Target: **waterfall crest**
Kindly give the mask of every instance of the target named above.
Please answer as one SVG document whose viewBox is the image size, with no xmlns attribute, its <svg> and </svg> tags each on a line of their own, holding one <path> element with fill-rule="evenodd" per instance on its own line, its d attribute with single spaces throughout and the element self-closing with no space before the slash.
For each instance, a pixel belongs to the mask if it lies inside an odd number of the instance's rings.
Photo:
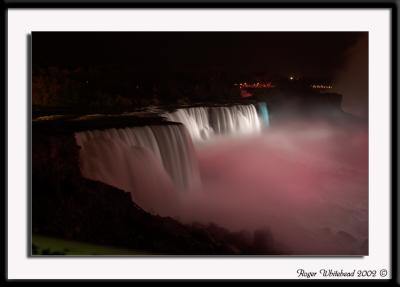
<svg viewBox="0 0 400 287">
<path fill-rule="evenodd" d="M 194 107 L 177 109 L 176 111 L 164 114 L 165 117 L 170 121 L 175 122 L 179 122 L 185 125 L 194 141 L 202 141 L 210 139 L 215 135 L 242 134 L 246 134 L 257 133 L 261 131 L 262 123 L 268 120 L 268 114 L 266 106 L 263 106 L 263 111 L 261 120 L 254 105 L 250 104 L 248 105 L 241 105 L 214 107 Z"/>
<path fill-rule="evenodd" d="M 200 140 L 206 140 L 210 138 L 214 133 L 213 129 L 210 125 L 208 107 L 192 107 L 190 108 L 184 108 L 178 109 L 171 113 L 166 113 L 164 116 L 170 121 L 175 122 L 179 122 L 185 125 L 189 132 L 189 133 L 193 140 L 197 141 Z"/>
<path fill-rule="evenodd" d="M 210 120 L 212 124 L 214 131 L 218 134 L 246 134 L 257 133 L 261 131 L 261 125 L 257 113 L 257 111 L 254 105 L 236 105 L 238 106 L 224 107 L 214 107 L 210 108 Z"/>
</svg>

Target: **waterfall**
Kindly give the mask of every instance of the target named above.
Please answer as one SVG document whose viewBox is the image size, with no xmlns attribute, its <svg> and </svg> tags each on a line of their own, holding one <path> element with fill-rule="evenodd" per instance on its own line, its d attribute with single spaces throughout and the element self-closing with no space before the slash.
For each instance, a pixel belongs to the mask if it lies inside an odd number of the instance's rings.
<svg viewBox="0 0 400 287">
<path fill-rule="evenodd" d="M 191 139 L 184 125 L 161 125 L 157 126 L 131 127 L 119 129 L 93 130 L 75 133 L 75 139 L 80 148 L 80 166 L 82 175 L 87 178 L 104 182 L 130 192 L 135 192 L 160 188 L 167 190 L 176 189 L 182 191 L 190 190 L 199 186 L 200 180 L 194 149 Z"/>
<path fill-rule="evenodd" d="M 261 128 L 261 121 L 254 105 L 250 104 L 251 105 L 240 105 L 216 107 L 200 107 L 180 108 L 173 112 L 164 114 L 165 117 L 170 121 L 175 122 L 179 122 L 185 125 L 194 141 L 202 141 L 210 139 L 215 135 L 240 134 L 248 134 L 260 132 Z"/>
<path fill-rule="evenodd" d="M 246 134 L 257 133 L 261 131 L 261 126 L 260 121 L 257 114 L 257 111 L 254 105 L 235 105 L 237 106 L 225 107 L 214 107 L 210 108 L 210 119 L 212 126 L 214 130 L 217 134 Z"/>
<path fill-rule="evenodd" d="M 206 140 L 210 138 L 213 134 L 213 130 L 211 126 L 210 126 L 208 110 L 207 107 L 192 107 L 190 108 L 186 108 L 178 109 L 174 112 L 170 113 L 166 113 L 164 116 L 170 121 L 175 122 L 179 122 L 185 125 L 189 132 L 193 140 L 197 141 L 202 140 Z"/>
<path fill-rule="evenodd" d="M 183 108 L 163 115 L 170 121 L 181 123 L 176 124 L 153 125 L 140 127 L 114 128 L 102 130 L 90 130 L 75 133 L 76 142 L 80 149 L 80 167 L 82 175 L 86 178 L 103 182 L 131 193 L 133 200 L 143 208 L 155 208 L 159 210 L 165 208 L 168 200 L 172 198 L 176 191 L 190 191 L 199 189 L 201 185 L 197 159 L 195 153 L 193 142 L 208 140 L 215 135 L 242 134 L 256 133 L 261 131 L 262 123 L 254 105 L 234 105 L 236 106 Z M 157 202 L 162 207 L 156 207 Z"/>
<path fill-rule="evenodd" d="M 265 127 L 269 127 L 270 123 L 269 118 L 269 112 L 267 106 L 268 105 L 264 102 L 260 102 L 259 104 L 258 102 L 258 109 L 259 115 L 261 119 L 261 121 Z"/>
</svg>

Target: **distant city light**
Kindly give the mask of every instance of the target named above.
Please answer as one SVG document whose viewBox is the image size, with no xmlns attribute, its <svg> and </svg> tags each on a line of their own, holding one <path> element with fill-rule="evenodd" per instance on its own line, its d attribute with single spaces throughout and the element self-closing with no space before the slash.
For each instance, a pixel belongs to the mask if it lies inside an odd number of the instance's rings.
<svg viewBox="0 0 400 287">
<path fill-rule="evenodd" d="M 238 86 L 242 89 L 248 88 L 259 89 L 266 89 L 276 87 L 271 83 L 273 82 L 258 82 L 250 83 L 245 82 L 241 83 L 237 83 L 233 85 Z"/>
</svg>

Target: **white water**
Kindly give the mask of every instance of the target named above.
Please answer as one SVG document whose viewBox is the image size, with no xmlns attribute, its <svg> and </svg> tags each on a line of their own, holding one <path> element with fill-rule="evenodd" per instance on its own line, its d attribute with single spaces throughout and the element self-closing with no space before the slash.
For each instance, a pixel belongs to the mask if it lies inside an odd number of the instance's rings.
<svg viewBox="0 0 400 287">
<path fill-rule="evenodd" d="M 210 125 L 208 107 L 194 107 L 190 108 L 178 109 L 175 112 L 163 114 L 170 121 L 175 122 L 179 122 L 185 125 L 189 132 L 189 133 L 194 141 L 205 140 L 209 139 L 214 133 L 213 129 Z"/>
<path fill-rule="evenodd" d="M 163 114 L 167 119 L 174 122 L 179 122 L 185 125 L 189 132 L 192 138 L 195 142 L 208 140 L 216 135 L 238 135 L 258 133 L 261 131 L 261 123 L 254 105 L 234 105 L 236 106 L 218 107 L 195 107 L 178 109 L 175 112 Z"/>
<path fill-rule="evenodd" d="M 257 111 L 254 105 L 237 105 L 239 106 L 225 107 L 214 107 L 210 108 L 210 120 L 212 124 L 214 131 L 218 134 L 248 134 L 257 133 L 261 131 L 261 125 L 260 121 L 258 117 Z"/>
<path fill-rule="evenodd" d="M 193 145 L 185 127 L 181 125 L 165 125 L 161 126 L 150 126 L 116 129 L 94 130 L 75 133 L 76 143 L 81 147 L 80 156 L 80 166 L 82 175 L 90 179 L 98 180 L 130 192 L 136 192 L 140 189 L 146 189 L 149 183 L 158 185 L 170 189 L 170 183 L 165 183 L 169 181 L 173 183 L 173 188 L 182 191 L 195 189 L 199 187 L 200 179 Z M 139 177 L 137 171 L 145 175 Z M 159 175 L 164 173 L 161 181 Z"/>
<path fill-rule="evenodd" d="M 172 113 L 168 113 L 164 115 L 171 121 L 182 123 L 184 125 L 158 125 L 117 129 L 93 130 L 75 133 L 76 142 L 80 147 L 80 166 L 81 172 L 84 177 L 106 183 L 131 193 L 134 201 L 149 211 L 165 214 L 165 206 L 175 206 L 167 199 L 177 191 L 188 192 L 199 190 L 201 185 L 197 159 L 192 140 L 196 142 L 211 139 L 215 134 L 224 135 L 229 134 L 240 135 L 260 132 L 261 128 L 256 109 L 253 105 L 240 105 L 228 107 L 202 107 L 179 109 Z M 162 204 L 158 204 L 160 199 L 155 200 L 154 197 L 159 197 L 166 200 Z"/>
</svg>

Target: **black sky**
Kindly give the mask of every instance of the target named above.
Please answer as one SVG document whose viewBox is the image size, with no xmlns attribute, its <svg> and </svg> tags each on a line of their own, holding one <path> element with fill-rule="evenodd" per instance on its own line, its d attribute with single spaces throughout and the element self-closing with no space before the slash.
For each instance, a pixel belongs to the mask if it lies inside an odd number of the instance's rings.
<svg viewBox="0 0 400 287">
<path fill-rule="evenodd" d="M 357 40 L 364 33 L 352 32 L 33 32 L 32 41 L 32 49 L 33 67 L 41 67 L 52 66 L 76 68 L 83 67 L 116 66 L 142 71 L 184 71 L 189 70 L 200 71 L 213 69 L 228 72 L 262 73 L 287 75 L 292 74 L 309 77 L 332 77 L 340 70 L 344 63 L 346 52 Z"/>
</svg>

